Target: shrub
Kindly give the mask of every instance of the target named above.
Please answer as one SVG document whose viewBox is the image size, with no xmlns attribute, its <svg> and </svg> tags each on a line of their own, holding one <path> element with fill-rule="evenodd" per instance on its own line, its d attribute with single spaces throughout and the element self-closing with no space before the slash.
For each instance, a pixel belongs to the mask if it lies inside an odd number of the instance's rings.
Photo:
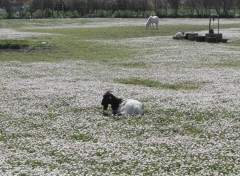
<svg viewBox="0 0 240 176">
<path fill-rule="evenodd" d="M 75 18 L 79 18 L 80 16 L 77 10 L 74 10 L 72 14 L 72 17 Z"/>
<path fill-rule="evenodd" d="M 33 18 L 42 18 L 43 16 L 42 11 L 40 10 L 35 10 L 37 11 L 33 12 Z"/>
<path fill-rule="evenodd" d="M 156 15 L 155 11 L 145 11 L 144 14 L 145 15 L 142 17 L 147 18 L 150 16 L 155 16 Z"/>
<path fill-rule="evenodd" d="M 121 18 L 125 16 L 123 11 L 119 10 L 118 10 L 114 12 L 112 16 L 115 18 Z"/>
<path fill-rule="evenodd" d="M 156 15 L 160 18 L 163 18 L 167 17 L 167 13 L 163 10 L 162 9 L 158 9 L 155 11 Z"/>
</svg>

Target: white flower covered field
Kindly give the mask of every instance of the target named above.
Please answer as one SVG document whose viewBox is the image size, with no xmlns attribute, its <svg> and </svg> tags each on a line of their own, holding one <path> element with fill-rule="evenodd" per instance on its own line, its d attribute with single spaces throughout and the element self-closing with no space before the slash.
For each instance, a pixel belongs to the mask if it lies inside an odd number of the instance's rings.
<svg viewBox="0 0 240 176">
<path fill-rule="evenodd" d="M 101 41 L 115 45 L 120 44 L 129 47 L 138 47 L 134 57 L 122 62 L 113 58 L 110 63 L 98 62 L 90 62 L 82 60 L 68 60 L 56 62 L 40 62 L 0 61 L 0 175 L 19 175 L 23 176 L 42 175 L 240 175 L 240 52 L 238 47 L 230 43 L 240 39 L 240 29 L 234 28 L 221 30 L 223 37 L 229 39 L 228 43 L 215 44 L 173 40 L 171 36 L 148 37 Z M 137 99 L 143 102 L 146 110 L 145 115 L 140 117 L 106 117 L 102 115 L 101 99 L 106 90 L 112 90 L 116 96 L 126 99 L 131 98 Z M 148 87 L 141 85 L 122 84 L 115 80 L 133 78 L 157 81 L 165 85 L 174 86 L 178 88 L 166 88 Z M 165 20 L 160 25 L 167 23 L 196 23 L 196 20 Z M 99 24 L 111 25 L 107 23 L 95 22 L 82 27 L 95 27 Z M 128 25 L 127 19 L 120 25 Z M 139 20 L 136 25 L 140 25 L 143 20 Z M 238 23 L 240 20 L 233 20 L 232 23 Z M 124 66 L 127 64 L 133 67 Z"/>
</svg>

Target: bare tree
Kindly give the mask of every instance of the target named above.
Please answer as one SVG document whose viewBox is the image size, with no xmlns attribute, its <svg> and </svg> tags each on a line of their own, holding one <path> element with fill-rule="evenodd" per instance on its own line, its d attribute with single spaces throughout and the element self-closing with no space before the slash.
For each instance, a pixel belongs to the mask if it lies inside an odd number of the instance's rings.
<svg viewBox="0 0 240 176">
<path fill-rule="evenodd" d="M 200 0 L 202 1 L 203 13 L 205 15 L 210 15 L 211 3 L 211 1 L 207 0 Z"/>
<path fill-rule="evenodd" d="M 1 7 L 5 8 L 5 9 L 7 13 L 7 18 L 12 18 L 13 16 L 12 4 L 7 0 L 1 0 Z"/>
<path fill-rule="evenodd" d="M 162 4 L 161 0 L 154 0 L 154 10 L 160 9 L 162 5 Z"/>
<path fill-rule="evenodd" d="M 117 0 L 117 9 L 120 10 L 127 10 L 129 6 L 130 2 L 129 0 Z"/>
<path fill-rule="evenodd" d="M 173 15 L 176 16 L 177 16 L 180 5 L 180 0 L 169 0 L 168 2 L 170 6 L 170 7 L 173 11 Z"/>
<path fill-rule="evenodd" d="M 140 10 L 145 11 L 147 10 L 148 6 L 148 1 L 146 0 L 139 0 L 140 2 Z"/>
<path fill-rule="evenodd" d="M 168 14 L 168 0 L 161 0 L 162 4 L 162 8 L 166 15 Z"/>
<path fill-rule="evenodd" d="M 196 14 L 205 16 L 210 14 L 213 9 L 215 10 L 217 14 L 221 14 L 225 16 L 229 16 L 232 9 L 233 10 L 240 9 L 240 0 L 17 0 L 19 4 L 12 4 L 10 0 L 0 0 L 0 7 L 6 9 L 7 15 L 8 18 L 12 18 L 14 14 L 13 13 L 12 6 L 17 7 L 20 17 L 24 15 L 23 6 L 27 7 L 29 9 L 30 17 L 35 11 L 39 11 L 38 16 L 42 17 L 54 15 L 53 10 L 59 12 L 72 11 L 70 12 L 76 11 L 84 15 L 94 12 L 96 10 L 114 10 L 125 10 L 142 11 L 143 13 L 148 10 L 154 10 L 158 14 L 162 14 L 169 15 L 169 10 L 172 10 L 172 15 L 177 16 L 181 5 L 184 6 L 185 14 L 190 15 Z"/>
<path fill-rule="evenodd" d="M 186 11 L 189 15 L 193 15 L 197 6 L 197 2 L 194 0 L 186 0 L 184 6 L 185 4 L 186 10 Z"/>
<path fill-rule="evenodd" d="M 223 10 L 223 14 L 226 16 L 229 16 L 229 13 L 230 9 L 234 8 L 234 0 L 221 0 L 221 5 Z"/>
<path fill-rule="evenodd" d="M 235 3 L 236 8 L 239 10 L 240 10 L 240 0 L 236 0 Z"/>
<path fill-rule="evenodd" d="M 213 2 L 213 7 L 214 7 L 217 14 L 220 14 L 221 10 L 221 1 L 219 0 L 213 0 L 212 4 Z"/>
</svg>

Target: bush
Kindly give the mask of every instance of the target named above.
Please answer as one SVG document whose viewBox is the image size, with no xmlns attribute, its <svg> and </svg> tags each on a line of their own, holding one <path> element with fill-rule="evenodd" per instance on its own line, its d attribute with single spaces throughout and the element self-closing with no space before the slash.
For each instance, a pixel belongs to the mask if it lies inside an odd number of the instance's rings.
<svg viewBox="0 0 240 176">
<path fill-rule="evenodd" d="M 31 16 L 30 12 L 28 8 L 24 8 L 22 14 L 22 18 L 29 19 L 31 18 Z"/>
<path fill-rule="evenodd" d="M 157 9 L 159 10 L 155 10 L 157 11 L 155 12 L 158 17 L 161 18 L 166 18 L 167 17 L 167 13 L 163 10 L 161 9 Z"/>
<path fill-rule="evenodd" d="M 104 10 L 97 10 L 95 11 L 94 12 L 94 16 L 97 17 L 106 17 L 106 11 Z"/>
<path fill-rule="evenodd" d="M 144 14 L 145 15 L 142 17 L 147 18 L 150 16 L 155 16 L 156 15 L 155 11 L 145 11 Z"/>
<path fill-rule="evenodd" d="M 52 14 L 53 19 L 54 18 L 59 18 L 64 16 L 60 15 L 61 14 L 63 13 L 57 13 L 59 12 L 54 10 Z"/>
<path fill-rule="evenodd" d="M 64 13 L 64 17 L 69 18 L 71 18 L 73 16 L 71 11 L 67 11 Z"/>
<path fill-rule="evenodd" d="M 43 18 L 43 15 L 41 10 L 35 10 L 37 11 L 33 12 L 33 16 L 31 17 L 36 18 Z"/>
<path fill-rule="evenodd" d="M 72 17 L 75 18 L 79 18 L 80 16 L 77 10 L 74 10 L 72 14 Z"/>
<path fill-rule="evenodd" d="M 6 10 L 5 9 L 1 9 L 0 7 L 0 19 L 6 18 L 7 16 Z"/>
<path fill-rule="evenodd" d="M 91 17 L 101 17 L 105 18 L 108 17 L 112 17 L 112 11 L 102 10 L 96 10 L 91 13 Z"/>
<path fill-rule="evenodd" d="M 139 11 L 125 10 L 127 11 L 120 10 L 116 10 L 118 11 L 114 11 L 114 14 L 113 12 L 112 17 L 117 18 L 145 18 L 150 16 L 151 15 L 155 15 L 155 12 L 153 11 Z"/>
<path fill-rule="evenodd" d="M 117 10 L 116 12 L 115 10 L 112 16 L 115 18 L 122 18 L 126 17 L 125 12 L 121 10 Z"/>
<path fill-rule="evenodd" d="M 53 10 L 49 9 L 45 9 L 44 12 L 44 16 L 48 18 L 54 17 L 53 16 Z"/>
</svg>

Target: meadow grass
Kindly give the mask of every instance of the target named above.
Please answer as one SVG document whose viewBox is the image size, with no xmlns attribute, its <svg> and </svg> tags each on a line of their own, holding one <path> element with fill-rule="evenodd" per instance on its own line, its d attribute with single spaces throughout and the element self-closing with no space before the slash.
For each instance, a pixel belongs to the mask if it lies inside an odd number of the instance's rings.
<svg viewBox="0 0 240 176">
<path fill-rule="evenodd" d="M 44 61 L 51 61 L 74 60 L 103 61 L 106 61 L 114 59 L 117 60 L 126 60 L 135 56 L 136 47 L 131 47 L 121 44 L 114 44 L 114 42 L 109 43 L 103 41 L 110 40 L 121 40 L 131 38 L 148 37 L 169 35 L 176 32 L 178 30 L 194 30 L 191 28 L 202 29 L 203 27 L 196 28 L 192 25 L 188 26 L 181 25 L 181 27 L 177 27 L 177 29 L 175 29 L 171 26 L 164 27 L 160 30 L 155 30 L 147 31 L 142 27 L 137 26 L 135 27 L 112 27 L 108 28 L 104 27 L 96 28 L 76 28 L 66 29 L 68 28 L 60 29 L 48 29 L 24 30 L 26 31 L 51 33 L 56 34 L 62 34 L 59 36 L 43 37 L 40 42 L 37 38 L 29 39 L 28 38 L 28 42 L 33 50 L 25 50 L 25 52 L 20 52 L 2 51 L 0 58 L 0 60 L 5 61 L 15 60 L 27 62 Z M 33 43 L 40 43 L 44 41 L 48 43 L 42 47 L 38 47 Z M 44 53 L 44 57 L 41 57 L 41 53 Z"/>
<path fill-rule="evenodd" d="M 223 61 L 222 63 L 216 64 L 221 67 L 226 67 L 239 68 L 240 66 L 240 61 Z"/>
<path fill-rule="evenodd" d="M 159 26 L 159 30 L 147 30 L 142 26 L 130 26 L 104 27 L 84 28 L 58 29 L 52 28 L 54 29 L 35 29 L 29 30 L 27 31 L 41 32 L 45 32 L 57 34 L 67 35 L 69 36 L 74 35 L 75 39 L 77 37 L 82 40 L 109 40 L 113 39 L 116 40 L 121 39 L 136 38 L 143 37 L 164 36 L 168 36 L 174 34 L 178 31 L 195 31 L 204 30 L 206 26 L 202 25 L 175 25 L 177 26 L 169 25 L 165 25 L 160 27 Z"/>
<path fill-rule="evenodd" d="M 174 84 L 165 84 L 158 81 L 157 81 L 146 79 L 131 78 L 129 79 L 116 79 L 115 82 L 125 84 L 139 85 L 149 87 L 161 89 L 179 90 L 192 90 L 197 89 L 201 87 L 201 85 L 206 84 L 204 83 L 185 82 L 181 82 Z"/>
<path fill-rule="evenodd" d="M 18 29 L 27 28 L 46 27 L 55 26 L 60 26 L 65 24 L 72 25 L 81 25 L 86 24 L 92 22 L 92 20 L 86 19 L 49 19 L 18 19 L 14 20 L 2 19 L 0 25 L 1 28 L 14 28 Z"/>
<path fill-rule="evenodd" d="M 2 142 L 6 141 L 6 138 L 2 136 L 0 136 L 0 142 Z"/>
<path fill-rule="evenodd" d="M 237 47 L 235 46 L 239 47 L 240 45 L 240 39 L 236 39 L 234 40 L 229 44 L 231 45 Z"/>
<path fill-rule="evenodd" d="M 69 24 L 76 24 L 80 26 L 83 24 L 90 23 L 90 21 L 86 19 L 76 20 L 67 20 L 59 19 L 57 20 L 17 20 L 6 22 L 4 20 L 2 25 L 6 24 L 6 27 L 19 28 L 23 31 L 28 32 L 37 32 L 59 34 L 59 36 L 42 37 L 40 41 L 38 38 L 32 38 L 26 39 L 32 50 L 26 50 L 26 52 L 1 52 L 0 60 L 4 61 L 11 60 L 16 60 L 29 62 L 42 61 L 51 61 L 74 60 L 103 61 L 114 59 L 117 60 L 126 60 L 135 56 L 135 51 L 140 47 L 131 47 L 121 44 L 114 44 L 114 41 L 117 41 L 132 38 L 138 38 L 160 36 L 170 36 L 179 31 L 192 31 L 192 32 L 206 29 L 205 25 L 166 25 L 160 26 L 158 30 L 148 30 L 147 32 L 143 26 L 129 26 L 107 27 L 77 28 L 51 28 L 49 26 Z M 237 24 L 230 24 L 226 25 L 221 25 L 222 28 L 236 27 L 240 26 Z M 28 26 L 42 27 L 44 28 L 23 28 L 25 23 Z M 47 42 L 47 45 L 39 47 L 42 41 Z M 41 53 L 44 53 L 44 57 L 41 57 Z M 103 41 L 113 41 L 110 43 Z M 22 40 L 22 42 L 26 42 L 26 40 Z M 47 29 L 43 26 L 48 26 Z"/>
<path fill-rule="evenodd" d="M 56 28 L 20 29 L 24 31 L 53 33 L 61 35 L 36 38 L 30 38 L 18 41 L 14 40 L 7 40 L 1 42 L 27 44 L 27 48 L 20 51 L 2 50 L 0 56 L 1 66 L 0 90 L 1 96 L 0 127 L 0 141 L 1 167 L 0 172 L 6 175 L 158 175 L 239 175 L 239 114 L 238 93 L 236 89 L 239 79 L 237 69 L 240 63 L 235 59 L 235 54 L 229 53 L 230 47 L 237 48 L 226 44 L 227 50 L 219 60 L 219 51 L 223 52 L 223 45 L 198 44 L 189 42 L 175 41 L 162 37 L 161 45 L 155 44 L 151 37 L 171 36 L 178 31 L 196 31 L 206 29 L 206 26 L 184 25 L 173 25 L 163 25 L 159 31 L 151 30 L 147 31 L 142 27 L 138 26 L 82 28 Z M 126 98 L 130 96 L 138 99 L 145 104 L 145 112 L 144 116 L 131 117 L 127 116 L 115 116 L 105 117 L 101 115 L 102 109 L 100 104 L 103 92 L 110 88 L 114 88 L 115 92 Z M 64 20 L 33 20 L 31 24 L 25 25 L 42 27 L 65 24 L 81 24 L 78 20 Z M 23 27 L 26 21 L 10 21 L 10 25 L 4 22 L 2 26 L 11 26 L 19 29 Z M 202 50 L 207 52 L 204 62 L 205 68 L 200 67 Z M 129 39 L 137 39 L 135 45 L 125 43 Z M 231 57 L 231 61 L 223 60 L 226 53 Z M 147 45 L 139 45 L 138 38 L 142 41 L 147 41 Z M 227 27 L 239 27 L 239 24 L 223 26 Z M 157 53 L 161 54 L 152 58 L 148 57 Z M 160 77 L 166 82 L 157 81 Z M 21 62 L 6 62 L 8 61 L 23 61 Z M 209 66 L 214 64 L 217 68 Z M 147 51 L 142 51 L 145 46 Z M 163 50 L 157 49 L 163 46 Z M 187 51 L 185 56 L 183 49 Z"/>
<path fill-rule="evenodd" d="M 129 69 L 134 68 L 141 69 L 145 69 L 149 67 L 146 63 L 142 62 L 126 62 L 122 63 L 114 63 L 111 65 L 124 68 L 131 68 Z"/>
</svg>

